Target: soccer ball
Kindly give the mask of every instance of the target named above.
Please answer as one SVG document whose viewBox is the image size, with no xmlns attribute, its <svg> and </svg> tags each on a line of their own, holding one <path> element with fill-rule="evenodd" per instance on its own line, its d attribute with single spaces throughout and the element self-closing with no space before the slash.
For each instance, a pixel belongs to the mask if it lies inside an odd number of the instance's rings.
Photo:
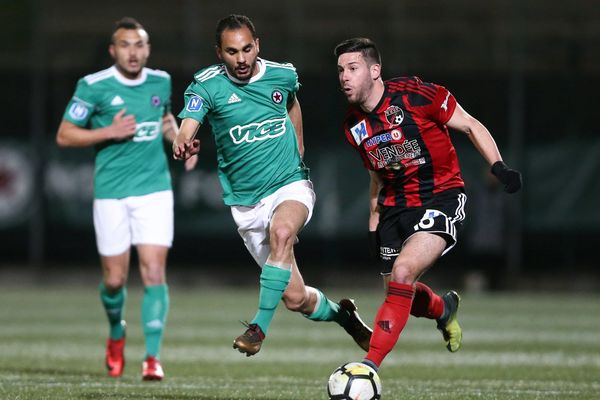
<svg viewBox="0 0 600 400">
<path fill-rule="evenodd" d="M 381 382 L 379 377 L 374 369 L 367 365 L 359 362 L 350 362 L 339 367 L 330 375 L 327 388 L 328 394 L 330 400 L 374 400 L 381 399 Z"/>
</svg>

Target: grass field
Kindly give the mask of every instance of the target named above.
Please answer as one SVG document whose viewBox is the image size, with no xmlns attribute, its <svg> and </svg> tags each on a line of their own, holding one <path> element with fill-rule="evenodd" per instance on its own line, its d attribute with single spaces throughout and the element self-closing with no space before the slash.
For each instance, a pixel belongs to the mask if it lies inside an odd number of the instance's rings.
<svg viewBox="0 0 600 400">
<path fill-rule="evenodd" d="M 278 311 L 268 339 L 258 356 L 247 358 L 231 348 L 232 339 L 243 331 L 239 319 L 251 319 L 255 310 L 257 291 L 237 288 L 171 290 L 171 310 L 161 356 L 166 375 L 164 382 L 141 382 L 142 339 L 139 318 L 140 290 L 130 289 L 126 315 L 128 322 L 127 366 L 123 378 L 111 379 L 104 374 L 103 355 L 107 327 L 95 287 L 58 289 L 54 288 L 11 288 L 5 284 L 0 290 L 0 399 L 247 399 L 326 399 L 326 380 L 331 371 L 342 363 L 361 359 L 363 354 L 340 328 L 331 323 L 314 323 L 282 309 Z M 380 371 L 383 387 L 383 399 L 453 399 L 600 399 L 600 297 L 568 294 L 554 295 L 497 294 L 491 295 L 464 293 L 460 317 L 464 332 L 463 348 L 456 354 L 448 353 L 432 321 L 412 318 L 393 352 L 389 355 Z M 363 292 L 352 290 L 365 320 L 370 323 L 383 296 L 379 291 Z M 341 291 L 326 290 L 335 298 L 348 295 Z"/>
</svg>

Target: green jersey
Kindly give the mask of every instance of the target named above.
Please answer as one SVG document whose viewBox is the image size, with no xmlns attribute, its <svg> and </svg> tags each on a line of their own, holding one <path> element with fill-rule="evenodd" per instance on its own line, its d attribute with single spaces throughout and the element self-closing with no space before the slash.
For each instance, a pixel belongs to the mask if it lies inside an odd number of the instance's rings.
<svg viewBox="0 0 600 400">
<path fill-rule="evenodd" d="M 131 139 L 122 141 L 106 141 L 96 145 L 94 192 L 97 199 L 120 198 L 143 195 L 155 192 L 171 189 L 171 179 L 163 146 L 162 117 L 170 111 L 171 82 L 169 74 L 163 71 L 144 68 L 139 79 L 133 80 L 125 79 L 114 66 L 105 70 L 86 76 L 79 80 L 74 94 L 66 109 L 63 118 L 79 127 L 92 129 L 105 127 L 111 125 L 114 117 L 121 109 L 126 109 L 125 115 L 134 115 L 136 122 L 136 133 Z"/>
<path fill-rule="evenodd" d="M 241 82 L 228 74 L 224 64 L 217 64 L 199 71 L 185 93 L 185 105 L 178 117 L 183 118 L 192 118 L 202 123 L 206 116 L 211 126 L 216 145 L 219 176 L 223 190 L 224 204 L 249 206 L 254 204 L 283 186 L 298 180 L 308 179 L 308 172 L 301 160 L 295 130 L 287 112 L 287 102 L 293 100 L 299 87 L 298 78 L 294 67 L 290 64 L 281 64 L 258 58 L 259 72 L 248 81 Z"/>
</svg>

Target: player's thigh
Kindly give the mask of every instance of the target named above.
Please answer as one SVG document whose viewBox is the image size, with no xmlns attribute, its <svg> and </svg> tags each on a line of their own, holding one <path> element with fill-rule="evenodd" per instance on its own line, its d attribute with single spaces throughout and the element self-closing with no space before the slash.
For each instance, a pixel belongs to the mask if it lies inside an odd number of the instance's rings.
<svg viewBox="0 0 600 400">
<path fill-rule="evenodd" d="M 142 244 L 163 246 L 168 248 L 172 246 L 173 236 L 174 213 L 173 210 L 173 194 L 171 190 L 157 192 L 142 196 L 128 197 L 127 202 L 131 220 L 132 244 L 138 245 Z"/>
<path fill-rule="evenodd" d="M 446 240 L 437 234 L 426 232 L 417 232 L 409 237 L 405 242 L 399 254 L 394 261 L 391 276 L 391 280 L 403 283 L 412 284 L 439 258 L 446 247 Z"/>
<path fill-rule="evenodd" d="M 305 224 L 308 217 L 308 210 L 304 204 L 295 200 L 286 200 L 277 206 L 272 216 L 269 227 L 270 232 L 270 236 L 276 236 L 270 240 L 287 239 L 287 236 L 294 237 Z"/>
<path fill-rule="evenodd" d="M 131 240 L 130 219 L 126 204 L 123 199 L 95 199 L 93 205 L 93 217 L 96 240 L 98 251 L 101 256 L 116 256 L 122 254 L 130 248 L 131 244 Z"/>
<path fill-rule="evenodd" d="M 300 180 L 284 186 L 271 195 L 260 201 L 265 204 L 269 210 L 269 224 L 271 228 L 276 227 L 281 224 L 290 226 L 297 232 L 310 221 L 314 208 L 316 197 L 313 188 L 312 182 L 308 180 Z"/>
<path fill-rule="evenodd" d="M 238 232 L 244 243 L 247 249 L 259 266 L 262 267 L 266 261 L 270 252 L 267 223 L 268 225 L 268 211 L 261 203 L 254 206 L 232 206 L 231 209 L 232 216 L 237 227 Z"/>
</svg>

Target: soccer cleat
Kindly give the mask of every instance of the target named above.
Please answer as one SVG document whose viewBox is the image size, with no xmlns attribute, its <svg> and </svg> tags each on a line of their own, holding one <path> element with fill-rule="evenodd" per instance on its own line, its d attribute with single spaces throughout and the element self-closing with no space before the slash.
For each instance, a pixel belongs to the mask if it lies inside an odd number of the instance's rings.
<svg viewBox="0 0 600 400">
<path fill-rule="evenodd" d="M 460 300 L 460 296 L 454 291 L 450 291 L 442 296 L 446 308 L 447 306 L 449 311 L 447 314 L 446 318 L 437 320 L 437 327 L 442 333 L 447 348 L 450 352 L 454 352 L 458 351 L 461 345 L 462 337 L 462 330 L 457 320 L 457 316 Z"/>
<path fill-rule="evenodd" d="M 159 360 L 153 356 L 149 356 L 143 361 L 142 368 L 142 379 L 145 381 L 161 381 L 164 377 L 164 372 L 161 365 Z"/>
<path fill-rule="evenodd" d="M 357 308 L 352 299 L 343 299 L 339 301 L 340 307 L 349 313 L 349 318 L 343 326 L 347 333 L 351 335 L 354 340 L 364 351 L 368 352 L 372 331 L 361 319 L 357 312 Z"/>
<path fill-rule="evenodd" d="M 265 335 L 261 329 L 257 324 L 249 324 L 242 322 L 248 328 L 244 333 L 236 338 L 233 343 L 233 348 L 242 353 L 246 353 L 247 357 L 251 356 L 259 352 L 263 341 L 265 337 Z"/>
<path fill-rule="evenodd" d="M 113 339 L 109 338 L 107 341 L 105 362 L 108 370 L 108 375 L 112 377 L 120 377 L 123 373 L 125 362 L 124 352 L 125 340 L 125 330 L 123 336 L 121 339 Z M 124 329 L 125 329 L 125 321 L 120 321 Z"/>
</svg>

